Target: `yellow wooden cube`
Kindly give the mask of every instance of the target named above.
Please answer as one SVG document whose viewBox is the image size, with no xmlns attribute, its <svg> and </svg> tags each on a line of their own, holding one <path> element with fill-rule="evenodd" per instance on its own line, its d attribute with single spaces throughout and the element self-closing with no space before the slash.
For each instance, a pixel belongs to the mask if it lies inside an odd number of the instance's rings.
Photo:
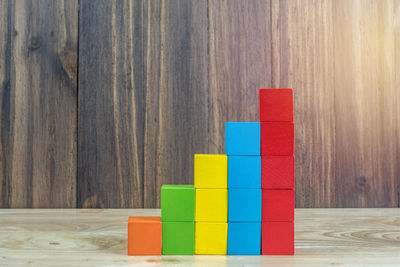
<svg viewBox="0 0 400 267">
<path fill-rule="evenodd" d="M 196 189 L 195 219 L 195 221 L 208 222 L 227 222 L 228 206 L 228 189 Z"/>
<path fill-rule="evenodd" d="M 227 255 L 227 227 L 228 229 L 227 223 L 200 222 L 195 224 L 195 254 L 206 255 Z"/>
<path fill-rule="evenodd" d="M 194 169 L 194 184 L 195 188 L 227 188 L 227 177 L 228 159 L 226 155 L 206 154 L 195 154 Z"/>
</svg>

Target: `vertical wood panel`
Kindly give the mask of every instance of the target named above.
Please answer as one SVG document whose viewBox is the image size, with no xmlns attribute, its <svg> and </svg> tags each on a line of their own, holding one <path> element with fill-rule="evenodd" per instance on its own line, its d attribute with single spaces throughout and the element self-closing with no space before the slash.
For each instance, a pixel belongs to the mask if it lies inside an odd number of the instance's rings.
<svg viewBox="0 0 400 267">
<path fill-rule="evenodd" d="M 103 207 L 158 207 L 161 183 L 193 183 L 193 154 L 207 147 L 207 97 L 208 91 L 207 74 L 207 6 L 205 1 L 194 2 L 184 1 L 128 1 L 113 3 L 106 1 L 101 2 L 83 1 L 80 14 L 80 71 L 79 86 L 80 90 L 79 143 L 79 204 L 85 207 L 99 206 Z"/>
<path fill-rule="evenodd" d="M 394 30 L 395 16 L 394 1 L 360 1 L 336 1 L 333 11 L 334 27 L 335 98 L 336 138 L 336 201 L 338 207 L 394 207 L 398 205 L 399 168 L 398 155 L 399 149 L 396 132 L 398 128 L 396 117 L 400 114 L 396 101 L 396 95 L 400 94 L 399 89 L 400 84 L 396 80 L 395 53 Z"/>
<path fill-rule="evenodd" d="M 160 187 L 163 183 L 193 183 L 193 153 L 224 153 L 224 122 L 229 121 L 258 121 L 257 89 L 263 87 L 293 87 L 295 91 L 296 154 L 296 206 L 302 207 L 400 207 L 400 73 L 400 4 L 394 0 L 318 1 L 314 0 L 248 1 L 125 0 L 121 1 L 81 0 L 78 8 L 78 0 L 64 1 L 0 1 L 0 207 L 142 207 L 159 207 Z"/>
<path fill-rule="evenodd" d="M 1 1 L 0 6 L 1 11 L 0 22 L 0 53 L 1 139 L 1 174 L 0 178 L 1 190 L 0 207 L 76 207 L 76 126 L 77 106 L 76 102 L 77 58 L 77 22 L 78 6 L 76 1 Z"/>
<path fill-rule="evenodd" d="M 144 110 L 143 106 L 144 92 L 142 87 L 143 71 L 141 44 L 142 32 L 137 18 L 141 15 L 140 11 L 141 5 L 139 1 L 81 1 L 80 5 L 79 46 L 79 119 L 78 142 L 78 206 L 85 207 L 143 207 L 143 201 L 143 140 L 143 130 Z"/>
<path fill-rule="evenodd" d="M 337 193 L 335 187 L 336 183 L 335 162 L 336 158 L 335 143 L 335 116 L 334 112 L 335 104 L 334 67 L 333 26 L 332 9 L 333 1 L 272 1 L 272 52 L 273 56 L 272 65 L 273 72 L 272 79 L 273 87 L 294 87 L 295 108 L 296 178 L 296 207 L 334 207 Z"/>
<path fill-rule="evenodd" d="M 296 155 L 296 199 L 298 207 L 398 207 L 399 168 L 398 163 L 398 121 L 392 116 L 399 111 L 396 99 L 400 93 L 398 89 L 399 85 L 395 80 L 395 61 L 394 24 L 396 20 L 394 1 L 302 1 L 285 1 L 273 2 L 272 15 L 273 49 L 273 83 L 275 87 L 295 87 Z"/>
<path fill-rule="evenodd" d="M 147 7 L 149 35 L 147 39 L 146 70 L 147 70 L 146 101 L 145 146 L 144 183 L 144 207 L 160 207 L 160 190 L 161 184 L 193 184 L 193 175 L 194 153 L 208 153 L 208 34 L 207 1 L 174 1 L 149 1 Z"/>
<path fill-rule="evenodd" d="M 258 121 L 258 89 L 271 87 L 271 46 L 270 15 L 270 1 L 236 1 L 209 1 L 210 38 L 209 43 L 210 63 L 209 74 L 210 78 L 209 123 L 210 153 L 224 153 L 225 135 L 225 121 Z"/>
</svg>

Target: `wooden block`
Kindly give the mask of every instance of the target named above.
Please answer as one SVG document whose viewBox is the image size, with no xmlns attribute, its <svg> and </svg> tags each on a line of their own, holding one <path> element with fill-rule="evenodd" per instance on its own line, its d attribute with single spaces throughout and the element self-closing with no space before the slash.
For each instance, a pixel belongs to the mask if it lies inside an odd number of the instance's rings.
<svg viewBox="0 0 400 267">
<path fill-rule="evenodd" d="M 260 121 L 263 122 L 280 121 L 293 122 L 293 90 L 290 88 L 283 89 L 259 89 L 259 101 Z"/>
<path fill-rule="evenodd" d="M 228 196 L 228 222 L 261 222 L 261 204 L 262 194 L 261 189 L 229 189 Z"/>
<path fill-rule="evenodd" d="M 195 254 L 202 255 L 226 255 L 227 251 L 227 223 L 209 222 L 196 222 L 195 227 Z"/>
<path fill-rule="evenodd" d="M 162 185 L 161 190 L 161 217 L 163 222 L 170 221 L 178 222 L 179 221 L 194 221 L 195 207 L 195 189 L 193 185 Z"/>
<path fill-rule="evenodd" d="M 261 251 L 261 222 L 254 223 L 242 222 L 228 222 L 228 255 L 260 255 Z"/>
<path fill-rule="evenodd" d="M 228 156 L 228 188 L 261 188 L 261 156 Z"/>
<path fill-rule="evenodd" d="M 226 122 L 225 127 L 225 153 L 228 155 L 260 155 L 260 122 Z"/>
<path fill-rule="evenodd" d="M 262 189 L 262 221 L 294 221 L 295 196 L 295 190 L 288 190 L 284 189 L 280 190 L 272 189 Z"/>
<path fill-rule="evenodd" d="M 204 154 L 196 154 L 194 162 L 194 184 L 195 188 L 227 188 L 227 178 L 228 160 L 226 155 Z"/>
<path fill-rule="evenodd" d="M 194 255 L 194 222 L 163 222 L 162 225 L 163 232 L 162 237 L 162 251 L 163 255 Z"/>
<path fill-rule="evenodd" d="M 161 255 L 162 239 L 162 226 L 161 219 L 158 215 L 157 217 L 129 217 L 128 222 L 128 255 Z"/>
<path fill-rule="evenodd" d="M 228 189 L 196 189 L 196 201 L 195 222 L 227 222 L 228 206 Z"/>
<path fill-rule="evenodd" d="M 294 124 L 291 122 L 261 122 L 261 155 L 294 155 Z"/>
<path fill-rule="evenodd" d="M 262 156 L 261 163 L 262 167 L 261 168 L 262 181 L 261 183 L 263 189 L 294 189 L 295 183 L 295 163 L 294 156 Z"/>
<path fill-rule="evenodd" d="M 294 222 L 262 222 L 262 255 L 294 255 L 295 250 L 294 241 Z"/>
</svg>

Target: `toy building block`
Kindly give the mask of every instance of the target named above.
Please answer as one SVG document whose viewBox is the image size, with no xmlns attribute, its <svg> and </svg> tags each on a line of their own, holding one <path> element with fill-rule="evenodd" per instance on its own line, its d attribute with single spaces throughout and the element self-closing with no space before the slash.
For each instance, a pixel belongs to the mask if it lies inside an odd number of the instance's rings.
<svg viewBox="0 0 400 267">
<path fill-rule="evenodd" d="M 261 189 L 229 189 L 228 197 L 229 201 L 228 208 L 228 222 L 261 222 L 261 206 L 262 194 Z"/>
<path fill-rule="evenodd" d="M 295 250 L 294 247 L 294 222 L 262 222 L 262 255 L 294 255 Z"/>
<path fill-rule="evenodd" d="M 227 222 L 228 206 L 228 189 L 196 189 L 196 199 L 195 222 Z"/>
<path fill-rule="evenodd" d="M 200 154 L 196 154 L 194 162 L 194 184 L 195 188 L 227 188 L 227 182 L 228 160 L 226 155 Z"/>
<path fill-rule="evenodd" d="M 259 101 L 260 121 L 263 122 L 280 121 L 293 122 L 293 90 L 290 88 L 283 89 L 259 89 Z"/>
<path fill-rule="evenodd" d="M 227 223 L 203 222 L 196 222 L 195 229 L 195 254 L 204 255 L 226 255 L 227 251 Z"/>
<path fill-rule="evenodd" d="M 228 222 L 228 255 L 260 255 L 261 251 L 261 222 L 256 223 L 238 222 Z"/>
<path fill-rule="evenodd" d="M 128 255 L 161 255 L 162 241 L 162 225 L 160 216 L 154 217 L 142 217 L 129 217 L 128 222 Z"/>
<path fill-rule="evenodd" d="M 294 124 L 291 122 L 261 122 L 261 155 L 294 155 Z"/>
<path fill-rule="evenodd" d="M 226 122 L 225 127 L 225 151 L 227 155 L 260 155 L 260 122 Z"/>
<path fill-rule="evenodd" d="M 294 189 L 295 183 L 295 163 L 294 156 L 263 156 L 261 162 L 261 171 L 262 179 L 261 185 L 263 189 Z"/>
<path fill-rule="evenodd" d="M 161 190 L 161 217 L 163 222 L 170 221 L 170 222 L 187 221 L 194 221 L 195 207 L 195 189 L 193 185 L 162 185 Z"/>
<path fill-rule="evenodd" d="M 261 156 L 228 156 L 228 188 L 260 188 L 261 184 Z"/>
<path fill-rule="evenodd" d="M 194 228 L 195 230 L 194 222 L 162 222 L 162 255 L 194 255 Z"/>
<path fill-rule="evenodd" d="M 272 189 L 274 190 L 266 189 L 262 189 L 262 221 L 294 221 L 295 196 L 295 190 L 288 190 L 284 189 L 280 190 Z"/>
</svg>

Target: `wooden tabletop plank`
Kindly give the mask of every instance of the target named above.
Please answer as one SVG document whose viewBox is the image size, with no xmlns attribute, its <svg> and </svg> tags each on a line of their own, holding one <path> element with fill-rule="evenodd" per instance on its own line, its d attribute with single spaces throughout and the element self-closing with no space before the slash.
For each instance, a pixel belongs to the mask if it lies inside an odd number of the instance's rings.
<svg viewBox="0 0 400 267">
<path fill-rule="evenodd" d="M 272 266 L 280 263 L 286 266 L 334 265 L 347 266 L 397 266 L 400 262 L 400 209 L 296 209 L 296 256 L 152 256 L 135 257 L 126 255 L 126 227 L 128 217 L 134 215 L 146 216 L 159 215 L 161 211 L 154 209 L 115 209 L 111 210 L 85 209 L 43 209 L 39 210 L 10 209 L 0 211 L 0 266 L 27 265 L 54 266 L 127 266 L 135 264 L 142 266 L 172 266 L 181 265 L 199 266 L 203 265 L 216 266 L 221 264 L 255 266 L 259 265 Z"/>
</svg>

